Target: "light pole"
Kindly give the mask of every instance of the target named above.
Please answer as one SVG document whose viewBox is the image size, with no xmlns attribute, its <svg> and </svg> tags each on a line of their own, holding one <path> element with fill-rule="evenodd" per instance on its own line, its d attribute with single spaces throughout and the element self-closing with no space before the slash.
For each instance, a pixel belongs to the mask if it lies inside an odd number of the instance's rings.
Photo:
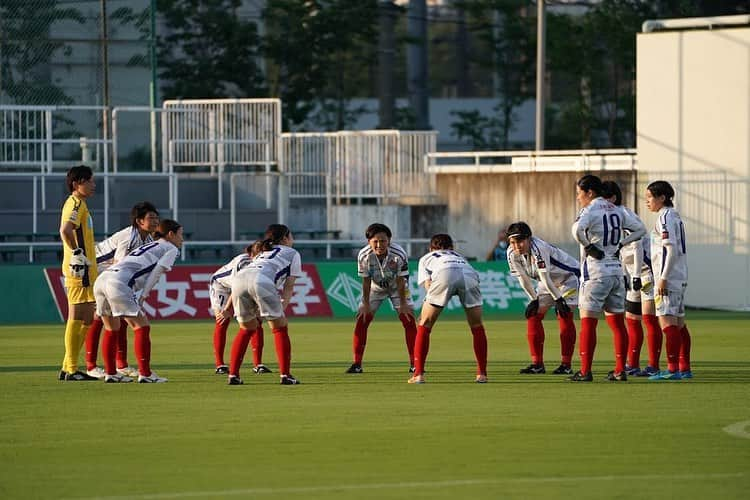
<svg viewBox="0 0 750 500">
<path fill-rule="evenodd" d="M 544 149 L 545 123 L 544 117 L 545 107 L 545 45 L 546 41 L 545 4 L 544 0 L 537 0 L 537 54 L 536 77 L 536 106 L 535 121 L 536 125 L 535 130 L 535 148 L 538 152 Z"/>
</svg>

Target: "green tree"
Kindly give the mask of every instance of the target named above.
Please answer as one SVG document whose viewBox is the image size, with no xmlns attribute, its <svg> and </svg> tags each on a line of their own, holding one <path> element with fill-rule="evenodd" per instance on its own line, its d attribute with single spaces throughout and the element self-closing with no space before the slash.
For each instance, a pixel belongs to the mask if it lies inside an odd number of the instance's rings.
<svg viewBox="0 0 750 500">
<path fill-rule="evenodd" d="M 535 61 L 535 19 L 527 15 L 529 2 L 525 0 L 477 0 L 457 2 L 457 7 L 463 9 L 467 15 L 468 29 L 487 50 L 473 50 L 471 57 L 474 62 L 492 71 L 498 103 L 493 109 L 494 115 L 487 117 L 477 112 L 453 112 L 460 120 L 450 125 L 460 140 L 468 140 L 475 146 L 484 149 L 510 148 L 510 135 L 518 119 L 515 109 L 532 95 Z"/>
<path fill-rule="evenodd" d="M 73 101 L 57 83 L 50 79 L 50 61 L 61 52 L 67 55 L 71 53 L 71 47 L 60 41 L 50 39 L 50 28 L 56 23 L 63 21 L 71 21 L 83 24 L 86 18 L 76 9 L 71 7 L 63 8 L 56 0 L 3 0 L 0 4 L 0 102 L 6 95 L 10 102 L 26 105 L 38 105 L 71 104 Z"/>
<path fill-rule="evenodd" d="M 260 42 L 256 22 L 239 17 L 238 10 L 242 4 L 242 0 L 157 0 L 158 11 L 163 18 L 167 28 L 167 35 L 158 37 L 158 54 L 163 96 L 172 98 L 262 97 L 266 95 L 263 75 L 260 65 Z"/>
<path fill-rule="evenodd" d="M 263 13 L 266 31 L 264 41 L 268 81 L 271 94 L 282 98 L 285 129 L 291 129 L 309 120 L 325 129 L 342 129 L 353 122 L 364 109 L 351 107 L 350 98 L 367 95 L 376 59 L 377 2 L 373 0 L 352 2 L 348 0 L 269 0 Z"/>
</svg>

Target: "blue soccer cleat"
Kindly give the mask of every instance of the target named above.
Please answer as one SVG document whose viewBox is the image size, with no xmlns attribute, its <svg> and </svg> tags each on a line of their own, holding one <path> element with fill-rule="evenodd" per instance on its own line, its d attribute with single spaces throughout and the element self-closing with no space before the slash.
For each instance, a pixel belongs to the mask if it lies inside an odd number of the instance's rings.
<svg viewBox="0 0 750 500">
<path fill-rule="evenodd" d="M 649 377 L 653 375 L 659 374 L 659 370 L 656 368 L 651 366 L 647 366 L 646 368 L 642 370 L 635 374 L 636 377 Z"/>
<path fill-rule="evenodd" d="M 692 371 L 690 370 L 686 370 L 688 371 L 681 371 L 680 374 L 681 378 L 684 379 L 692 379 L 693 377 Z"/>
<path fill-rule="evenodd" d="M 649 377 L 648 380 L 658 381 L 667 380 L 665 381 L 681 380 L 680 372 L 677 371 L 673 372 L 666 370 L 658 373 Z"/>
</svg>

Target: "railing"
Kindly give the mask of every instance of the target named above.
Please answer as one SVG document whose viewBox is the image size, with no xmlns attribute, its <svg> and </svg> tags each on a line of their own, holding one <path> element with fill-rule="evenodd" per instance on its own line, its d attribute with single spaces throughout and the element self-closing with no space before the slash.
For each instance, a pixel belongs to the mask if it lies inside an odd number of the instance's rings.
<svg viewBox="0 0 750 500">
<path fill-rule="evenodd" d="M 424 173 L 437 174 L 475 173 L 475 174 L 550 171 L 593 171 L 597 170 L 616 171 L 628 171 L 637 170 L 637 149 L 625 149 L 554 150 L 538 151 L 512 151 L 428 152 L 424 158 Z"/>
<path fill-rule="evenodd" d="M 295 239 L 295 245 L 299 248 L 322 248 L 325 252 L 324 257 L 327 261 L 333 258 L 333 252 L 336 248 L 357 249 L 367 245 L 366 241 L 359 239 L 349 239 L 345 240 L 335 239 Z M 62 243 L 53 241 L 47 242 L 0 242 L 0 254 L 5 261 L 7 250 L 23 249 L 28 254 L 28 263 L 34 263 L 36 259 L 35 252 L 44 249 L 60 252 Z M 180 257 L 180 261 L 193 260 L 188 257 L 196 249 L 207 249 L 211 250 L 241 247 L 251 242 L 232 240 L 214 240 L 210 241 L 184 241 Z M 412 255 L 416 245 L 428 245 L 431 240 L 421 238 L 403 239 L 399 238 L 398 243 L 404 247 L 408 255 Z"/>
<path fill-rule="evenodd" d="M 106 116 L 108 108 L 101 106 L 16 106 L 1 105 L 0 110 L 0 167 L 25 169 L 35 168 L 42 172 L 52 172 L 55 166 L 67 168 L 81 162 L 107 170 L 109 165 L 109 151 L 111 140 L 99 136 L 100 131 L 96 124 Z M 77 155 L 78 148 L 80 148 L 81 161 L 74 159 Z M 63 147 L 65 151 L 56 153 L 57 146 Z M 79 146 L 72 151 L 70 145 Z M 92 144 L 95 154 L 92 154 Z"/>
</svg>

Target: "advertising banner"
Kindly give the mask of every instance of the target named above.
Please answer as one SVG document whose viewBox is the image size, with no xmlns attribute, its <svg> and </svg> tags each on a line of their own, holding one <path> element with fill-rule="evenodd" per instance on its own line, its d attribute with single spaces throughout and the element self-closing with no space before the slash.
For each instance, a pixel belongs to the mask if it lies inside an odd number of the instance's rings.
<svg viewBox="0 0 750 500">
<path fill-rule="evenodd" d="M 210 277 L 219 266 L 176 266 L 169 272 L 162 276 L 144 304 L 143 309 L 150 318 L 159 319 L 209 319 L 213 316 L 210 307 L 208 284 Z M 305 263 L 302 267 L 304 275 L 295 282 L 294 293 L 289 308 L 286 312 L 287 316 L 320 317 L 331 317 L 332 313 L 315 265 Z M 61 317 L 67 319 L 67 301 L 64 288 L 64 279 L 60 268 L 46 268 L 45 273 Z"/>
<path fill-rule="evenodd" d="M 355 262 L 331 262 L 314 264 L 302 264 L 304 276 L 296 281 L 293 296 L 287 313 L 290 317 L 353 318 L 361 298 L 361 279 L 357 275 Z M 209 302 L 208 283 L 211 275 L 219 266 L 176 266 L 159 281 L 144 304 L 144 311 L 153 319 L 210 319 L 212 315 Z M 472 263 L 480 275 L 485 314 L 522 314 L 527 301 L 525 294 L 508 270 L 507 263 L 503 262 Z M 64 289 L 64 280 L 59 267 L 44 269 L 48 284 L 61 318 L 67 318 L 67 302 Z M 410 288 L 416 308 L 420 308 L 425 292 L 416 283 L 416 262 L 410 262 Z M 444 315 L 463 315 L 463 309 L 455 296 L 444 311 Z M 380 307 L 385 311 L 393 311 L 391 303 L 387 302 Z"/>
</svg>

